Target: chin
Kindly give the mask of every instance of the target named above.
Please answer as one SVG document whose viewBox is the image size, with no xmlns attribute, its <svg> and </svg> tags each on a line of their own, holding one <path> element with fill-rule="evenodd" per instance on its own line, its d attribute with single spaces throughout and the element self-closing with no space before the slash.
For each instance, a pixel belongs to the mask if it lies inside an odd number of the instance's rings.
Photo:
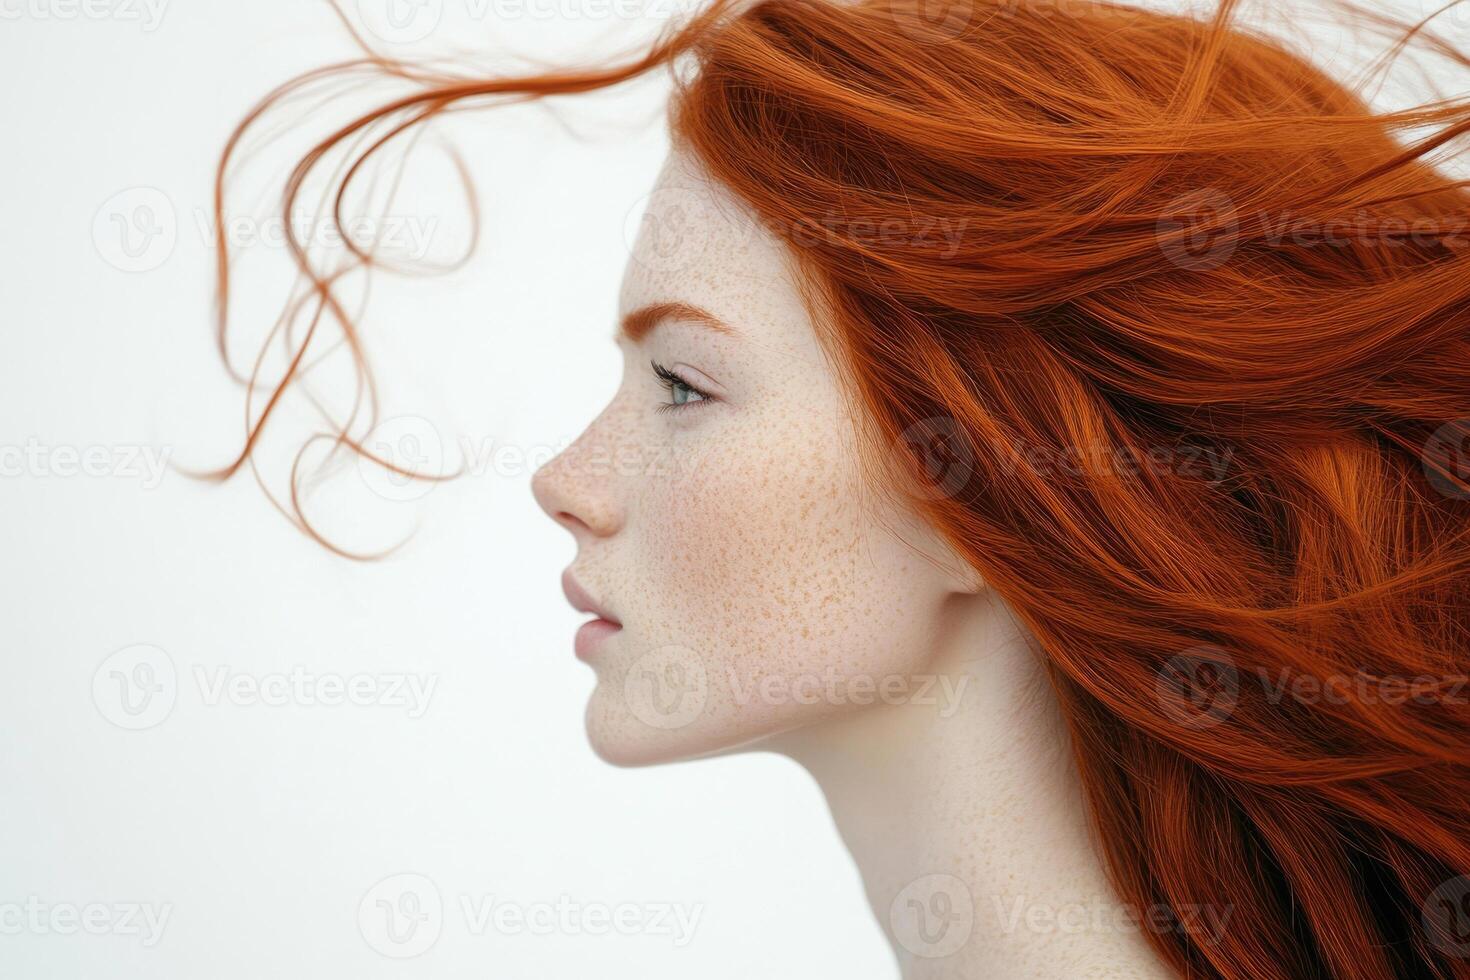
<svg viewBox="0 0 1470 980">
<path fill-rule="evenodd" d="M 706 714 L 688 719 L 672 712 L 667 715 L 650 714 L 646 705 L 639 705 L 636 715 L 620 692 L 609 694 L 604 683 L 599 685 L 589 700 L 585 714 L 585 726 L 589 743 L 595 754 L 609 764 L 624 768 L 636 768 L 734 753 L 757 745 L 773 734 L 762 727 L 752 730 Z"/>
</svg>

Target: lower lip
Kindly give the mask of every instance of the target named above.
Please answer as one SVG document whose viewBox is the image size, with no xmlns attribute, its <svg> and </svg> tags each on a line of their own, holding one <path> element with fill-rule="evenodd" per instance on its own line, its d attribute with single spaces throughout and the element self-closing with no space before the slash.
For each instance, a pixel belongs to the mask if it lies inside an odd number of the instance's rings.
<svg viewBox="0 0 1470 980">
<path fill-rule="evenodd" d="M 586 660 L 595 655 L 608 638 L 622 629 L 621 625 L 599 618 L 587 622 L 580 627 L 575 635 L 574 648 L 577 658 Z"/>
</svg>

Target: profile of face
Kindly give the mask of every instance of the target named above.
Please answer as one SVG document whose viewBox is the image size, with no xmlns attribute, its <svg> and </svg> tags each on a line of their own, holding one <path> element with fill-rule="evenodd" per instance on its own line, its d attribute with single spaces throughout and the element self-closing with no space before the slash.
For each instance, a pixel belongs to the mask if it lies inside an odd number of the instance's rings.
<svg viewBox="0 0 1470 980">
<path fill-rule="evenodd" d="M 884 703 L 875 693 L 924 672 L 940 637 L 947 600 L 977 586 L 928 525 L 883 499 L 860 478 L 856 426 L 838 374 L 823 347 L 801 296 L 789 248 L 686 154 L 676 149 L 660 172 L 624 277 L 620 298 L 622 377 L 618 391 L 574 443 L 536 473 L 532 489 L 541 508 L 573 534 L 577 548 L 568 590 L 621 627 L 595 626 L 582 634 L 579 652 L 597 674 L 586 717 L 590 741 L 601 758 L 618 765 L 638 765 L 722 752 Z"/>
</svg>

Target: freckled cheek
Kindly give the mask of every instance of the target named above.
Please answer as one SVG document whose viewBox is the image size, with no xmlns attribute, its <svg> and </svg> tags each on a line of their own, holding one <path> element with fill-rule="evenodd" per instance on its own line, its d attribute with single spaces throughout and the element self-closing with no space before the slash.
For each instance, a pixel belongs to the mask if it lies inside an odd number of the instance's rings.
<svg viewBox="0 0 1470 980">
<path fill-rule="evenodd" d="M 792 663 L 815 645 L 832 640 L 844 618 L 852 613 L 854 575 L 861 529 L 849 466 L 832 439 L 777 423 L 742 426 L 738 441 L 723 433 L 691 454 L 692 465 L 676 477 L 648 482 L 639 511 L 646 519 L 645 568 L 672 633 L 726 661 L 753 658 Z"/>
</svg>

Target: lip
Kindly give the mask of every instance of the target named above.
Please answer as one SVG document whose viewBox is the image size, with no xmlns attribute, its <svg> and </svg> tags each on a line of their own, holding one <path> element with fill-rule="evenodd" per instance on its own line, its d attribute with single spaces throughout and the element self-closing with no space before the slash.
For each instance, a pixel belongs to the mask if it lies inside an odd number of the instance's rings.
<svg viewBox="0 0 1470 980">
<path fill-rule="evenodd" d="M 574 650 L 579 659 L 585 660 L 594 655 L 606 639 L 621 630 L 622 624 L 615 616 L 595 601 L 577 581 L 569 568 L 562 573 L 561 582 L 564 594 L 575 610 L 592 614 L 595 618 L 583 624 L 577 631 L 574 642 Z"/>
</svg>

